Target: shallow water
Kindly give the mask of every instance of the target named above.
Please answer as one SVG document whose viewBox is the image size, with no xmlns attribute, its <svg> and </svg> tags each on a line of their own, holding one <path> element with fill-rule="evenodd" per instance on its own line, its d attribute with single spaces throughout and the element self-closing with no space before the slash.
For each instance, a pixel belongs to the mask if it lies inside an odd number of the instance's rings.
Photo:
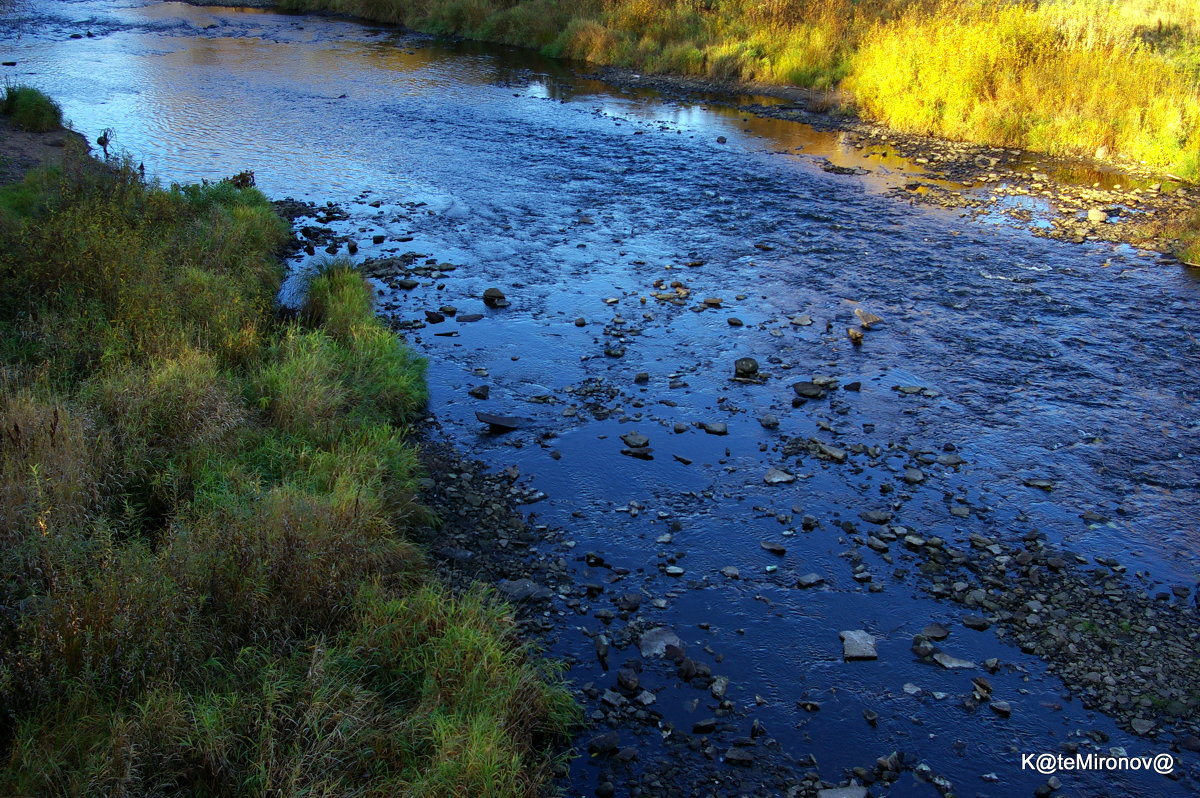
<svg viewBox="0 0 1200 798">
<path fill-rule="evenodd" d="M 961 608 L 931 599 L 867 550 L 863 558 L 885 590 L 872 594 L 853 581 L 840 522 L 868 509 L 891 509 L 898 523 L 957 542 L 973 532 L 1012 538 L 1034 529 L 1084 555 L 1117 557 L 1149 592 L 1195 582 L 1200 562 L 1194 515 L 1200 496 L 1198 395 L 1200 276 L 1128 248 L 1099 243 L 1074 246 L 895 202 L 883 193 L 920 170 L 901 159 L 857 150 L 837 135 L 724 107 L 616 90 L 521 51 L 436 41 L 354 22 L 162 3 L 28 0 L 0 6 L 0 53 L 19 64 L 0 74 L 48 90 L 89 140 L 110 128 L 112 141 L 163 181 L 214 180 L 249 168 L 267 194 L 341 203 L 364 256 L 414 252 L 459 268 L 410 292 L 383 290 L 380 308 L 402 323 L 447 303 L 485 319 L 413 329 L 409 341 L 430 357 L 431 410 L 458 444 L 498 468 L 514 464 L 549 498 L 533 507 L 540 522 L 563 526 L 577 547 L 545 553 L 573 560 L 580 581 L 612 579 L 612 571 L 585 568 L 581 552 L 594 550 L 628 572 L 594 606 L 630 590 L 668 602 L 641 612 L 676 630 L 696 655 L 708 645 L 716 672 L 729 676 L 743 734 L 757 717 L 792 759 L 812 753 L 828 781 L 900 748 L 956 783 L 959 794 L 1026 795 L 1045 778 L 1020 769 L 1017 752 L 1051 751 L 1078 729 L 1101 729 L 1132 754 L 1165 749 L 1061 698 L 1062 686 L 1039 661 L 988 634 L 956 629 L 945 649 L 976 662 L 994 655 L 1012 666 L 990 678 L 1015 711 L 1010 720 L 964 711 L 955 699 L 970 690 L 969 674 L 930 669 L 908 654 L 911 636 L 932 620 L 956 627 Z M 572 677 L 606 687 L 614 678 L 594 665 L 591 636 L 607 627 L 591 614 L 566 617 L 553 653 L 577 662 Z M 1075 794 L 1187 794 L 1189 785 L 1152 776 L 1062 776 Z M 711 713 L 707 693 L 671 687 L 665 672 L 648 666 L 642 682 L 662 687 L 655 709 L 682 728 Z M 883 456 L 852 455 L 845 467 L 783 456 L 783 436 L 882 447 Z M 818 373 L 862 383 L 862 390 L 793 408 L 790 384 Z M 950 443 L 967 462 L 957 470 L 930 466 L 928 482 L 911 488 L 898 480 L 914 449 L 941 453 Z M 880 637 L 878 662 L 842 663 L 837 631 L 864 628 Z M 473 419 L 476 409 L 527 417 L 524 429 L 497 437 Z M 762 386 L 731 382 L 734 358 L 753 355 L 771 376 Z M 858 306 L 885 318 L 857 348 L 846 338 Z M 649 297 L 657 280 L 685 282 L 692 294 L 683 308 Z M 619 436 L 636 429 L 650 438 L 653 461 L 622 456 Z M 600 770 L 583 756 L 574 766 L 570 791 L 589 795 Z M 935 795 L 935 787 L 906 776 L 889 795 Z M 512 307 L 487 310 L 478 299 L 493 284 L 505 290 Z M 771 465 L 800 476 L 795 484 L 769 488 L 761 479 Z M 787 586 L 811 570 L 829 580 L 825 589 L 802 591 Z M 963 519 L 947 512 L 958 498 L 988 509 Z M 946 700 L 905 695 L 905 682 L 950 695 Z M 726 421 L 729 436 L 706 435 L 694 423 Z M 869 170 L 858 176 L 826 174 L 822 162 Z M 486 382 L 493 389 L 486 403 L 467 397 L 466 389 Z M 783 559 L 758 548 L 765 537 L 787 544 Z M 668 556 L 686 571 L 678 580 L 661 573 Z M 721 309 L 692 310 L 706 296 L 723 299 Z M 878 729 L 862 722 L 865 706 L 882 714 Z M 758 424 L 763 412 L 780 416 L 778 432 Z M 798 530 L 804 513 L 822 521 L 810 534 Z M 1079 515 L 1089 509 L 1114 520 L 1088 524 Z M 797 709 L 797 700 L 821 701 L 818 714 Z M 648 760 L 658 744 L 648 736 L 637 743 Z M 1054 482 L 1050 493 L 1023 484 L 1031 478 Z M 898 385 L 927 387 L 926 395 L 902 395 Z M 729 564 L 742 570 L 737 582 L 719 574 Z M 655 543 L 677 521 L 671 544 Z"/>
</svg>

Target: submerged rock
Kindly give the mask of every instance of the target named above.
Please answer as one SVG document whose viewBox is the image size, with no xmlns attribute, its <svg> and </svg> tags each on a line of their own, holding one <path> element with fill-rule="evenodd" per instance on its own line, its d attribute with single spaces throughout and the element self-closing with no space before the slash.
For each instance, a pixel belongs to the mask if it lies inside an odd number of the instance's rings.
<svg viewBox="0 0 1200 798">
<path fill-rule="evenodd" d="M 683 644 L 679 637 L 667 627 L 655 627 L 642 634 L 638 644 L 640 652 L 643 657 L 664 657 L 668 645 L 682 648 Z"/>
<path fill-rule="evenodd" d="M 795 482 L 796 477 L 788 472 L 772 467 L 765 474 L 763 480 L 767 485 L 787 484 Z"/>
<path fill-rule="evenodd" d="M 977 667 L 974 662 L 955 657 L 942 652 L 933 653 L 932 659 L 945 669 L 971 669 Z"/>
</svg>

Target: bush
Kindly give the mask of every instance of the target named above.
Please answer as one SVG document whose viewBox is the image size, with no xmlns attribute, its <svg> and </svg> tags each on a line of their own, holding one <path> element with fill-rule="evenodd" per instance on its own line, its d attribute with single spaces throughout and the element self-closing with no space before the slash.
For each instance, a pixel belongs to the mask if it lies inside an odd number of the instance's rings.
<svg viewBox="0 0 1200 798">
<path fill-rule="evenodd" d="M 5 88 L 5 95 L 0 110 L 5 115 L 11 117 L 14 125 L 27 132 L 42 133 L 57 130 L 62 127 L 62 109 L 55 101 L 35 88 L 24 85 L 10 85 Z"/>
</svg>

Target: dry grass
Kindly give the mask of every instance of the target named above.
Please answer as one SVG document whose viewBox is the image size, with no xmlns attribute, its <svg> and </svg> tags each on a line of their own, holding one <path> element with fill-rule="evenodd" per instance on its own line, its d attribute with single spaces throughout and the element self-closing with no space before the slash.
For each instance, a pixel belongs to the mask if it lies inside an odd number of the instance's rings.
<svg viewBox="0 0 1200 798">
<path fill-rule="evenodd" d="M 1196 81 L 1144 44 L 1116 7 L 1085 0 L 1062 0 L 1040 6 L 955 3 L 933 12 L 912 12 L 891 24 L 877 27 L 866 37 L 857 55 L 848 85 L 861 107 L 871 116 L 901 130 L 1057 153 L 1090 154 L 1103 146 L 1113 152 L 1186 175 L 1200 175 L 1200 95 Z M 952 13 L 956 24 L 945 24 Z"/>
</svg>

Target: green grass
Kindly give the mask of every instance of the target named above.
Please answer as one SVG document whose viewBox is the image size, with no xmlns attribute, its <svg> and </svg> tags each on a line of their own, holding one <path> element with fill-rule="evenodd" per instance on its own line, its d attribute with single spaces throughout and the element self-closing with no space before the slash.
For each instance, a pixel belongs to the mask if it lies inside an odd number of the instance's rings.
<svg viewBox="0 0 1200 798">
<path fill-rule="evenodd" d="M 0 113 L 10 117 L 14 125 L 22 130 L 38 133 L 54 131 L 62 128 L 62 112 L 60 106 L 52 99 L 37 89 L 26 85 L 10 85 L 5 87 L 5 94 L 0 106 Z"/>
<path fill-rule="evenodd" d="M 1200 178 L 1200 8 L 1189 0 L 1047 0 L 1024 2 L 969 0 L 589 0 L 568 4 L 542 0 L 279 0 L 282 7 L 293 10 L 324 9 L 418 29 L 540 49 L 543 53 L 652 72 L 834 89 L 864 116 L 906 131 L 1059 154 L 1091 155 L 1099 149 L 1192 179 Z"/>
<path fill-rule="evenodd" d="M 283 275 L 273 252 L 287 232 L 260 192 L 231 182 L 164 188 L 146 184 L 128 164 L 101 165 L 78 154 L 0 190 L 0 603 L 20 610 L 0 631 L 0 794 L 123 795 L 533 795 L 542 788 L 549 744 L 565 732 L 576 710 L 556 675 L 522 646 L 504 609 L 481 591 L 455 597 L 438 584 L 405 530 L 428 516 L 414 499 L 418 462 L 407 428 L 425 404 L 424 365 L 373 315 L 367 283 L 346 261 L 330 261 L 311 281 L 299 321 L 279 322 L 273 302 Z"/>
</svg>

